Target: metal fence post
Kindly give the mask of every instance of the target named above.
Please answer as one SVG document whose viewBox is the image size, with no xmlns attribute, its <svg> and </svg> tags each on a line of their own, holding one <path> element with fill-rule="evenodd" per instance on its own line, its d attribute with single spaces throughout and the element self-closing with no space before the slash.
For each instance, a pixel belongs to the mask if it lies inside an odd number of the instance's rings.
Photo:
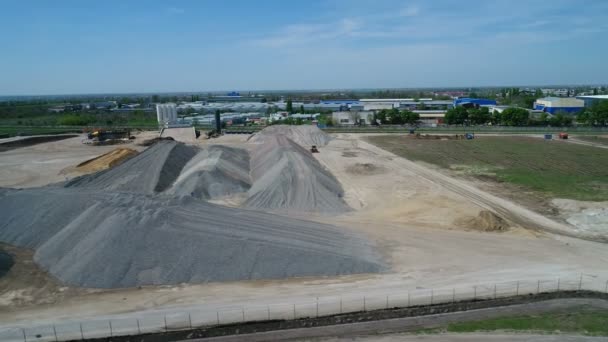
<svg viewBox="0 0 608 342">
<path fill-rule="evenodd" d="M 343 308 L 342 296 L 341 298 L 340 296 L 340 314 L 342 314 Z"/>
<path fill-rule="evenodd" d="M 498 285 L 494 284 L 494 299 L 498 298 L 497 297 L 497 286 Z"/>
<path fill-rule="evenodd" d="M 363 310 L 365 313 L 366 309 L 366 298 L 364 295 L 363 300 Z"/>
<path fill-rule="evenodd" d="M 537 294 L 539 294 L 540 290 L 540 280 L 538 280 L 537 283 Z"/>
<path fill-rule="evenodd" d="M 473 300 L 476 300 L 476 290 L 477 286 L 474 286 L 474 295 Z"/>
<path fill-rule="evenodd" d="M 113 337 L 113 332 L 111 320 L 109 320 L 108 324 L 109 322 L 110 333 L 110 337 Z"/>
<path fill-rule="evenodd" d="M 139 319 L 136 319 L 137 324 L 138 334 L 141 334 L 140 324 Z"/>
<path fill-rule="evenodd" d="M 191 313 L 188 313 L 189 322 L 189 326 L 191 330 L 192 328 L 192 326 Z"/>
<path fill-rule="evenodd" d="M 521 282 L 517 281 L 516 290 L 516 296 L 520 295 L 519 294 L 519 287 L 520 283 Z"/>
<path fill-rule="evenodd" d="M 84 340 L 84 336 L 83 332 L 82 323 L 80 323 L 80 328 L 81 336 L 82 340 Z"/>
<path fill-rule="evenodd" d="M 434 290 L 432 288 L 431 291 L 431 295 L 430 304 L 433 305 L 434 294 Z"/>
<path fill-rule="evenodd" d="M 245 314 L 244 307 L 242 307 L 242 322 L 246 321 L 245 320 Z"/>
<path fill-rule="evenodd" d="M 559 293 L 560 289 L 560 278 L 558 278 L 557 285 L 557 290 Z"/>
<path fill-rule="evenodd" d="M 27 342 L 26 331 L 25 333 L 25 328 L 22 328 L 23 338 L 24 338 L 24 342 Z"/>
<path fill-rule="evenodd" d="M 296 317 L 296 304 L 293 304 L 293 318 L 295 321 Z"/>
<path fill-rule="evenodd" d="M 386 299 L 386 309 L 390 308 L 389 307 L 389 297 L 387 294 Z"/>
<path fill-rule="evenodd" d="M 319 313 L 319 299 L 320 298 L 316 297 L 316 317 L 318 317 Z"/>
<path fill-rule="evenodd" d="M 608 280 L 606 281 L 605 292 L 607 292 L 608 294 Z"/>
<path fill-rule="evenodd" d="M 220 324 L 219 311 L 216 311 L 217 321 L 217 325 L 219 325 Z"/>
<path fill-rule="evenodd" d="M 165 314 L 164 318 L 165 328 L 165 332 L 169 331 L 168 330 L 166 316 Z"/>
<path fill-rule="evenodd" d="M 579 280 L 579 289 L 578 287 L 579 291 L 580 291 L 582 287 L 582 278 L 583 276 L 581 272 Z"/>
<path fill-rule="evenodd" d="M 452 303 L 455 303 L 455 288 L 453 288 L 452 299 Z"/>
<path fill-rule="evenodd" d="M 55 341 L 57 342 L 58 340 L 58 338 L 55 325 L 53 325 L 53 330 L 55 338 Z"/>
</svg>

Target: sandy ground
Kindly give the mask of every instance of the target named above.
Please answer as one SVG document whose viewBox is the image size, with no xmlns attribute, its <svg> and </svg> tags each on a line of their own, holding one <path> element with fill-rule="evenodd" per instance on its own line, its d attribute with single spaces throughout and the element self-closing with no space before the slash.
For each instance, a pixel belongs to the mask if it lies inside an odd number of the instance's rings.
<svg viewBox="0 0 608 342">
<path fill-rule="evenodd" d="M 134 143 L 105 146 L 98 146 L 86 145 L 81 142 L 87 137 L 83 134 L 78 137 L 20 148 L 0 153 L 0 187 L 26 188 L 36 187 L 67 180 L 83 173 L 74 171 L 73 167 L 84 161 L 101 155 L 111 151 L 118 147 L 127 147 L 141 152 L 145 148 L 137 145 L 138 138 Z"/>
<path fill-rule="evenodd" d="M 359 211 L 338 216 L 306 216 L 306 218 L 340 225 L 363 233 L 376 241 L 387 260 L 392 263 L 392 270 L 384 274 L 309 279 L 296 279 L 171 286 L 105 291 L 83 290 L 71 296 L 43 300 L 34 298 L 30 303 L 41 305 L 3 306 L 0 311 L 0 323 L 5 324 L 54 321 L 113 315 L 136 317 L 148 313 L 174 313 L 202 307 L 210 312 L 224 308 L 299 302 L 310 302 L 311 298 L 366 295 L 383 297 L 387 293 L 429 288 L 463 286 L 520 280 L 552 279 L 584 273 L 585 281 L 608 279 L 608 249 L 605 244 L 516 228 L 506 233 L 483 233 L 466 230 L 453 224 L 458 217 L 472 217 L 488 204 L 488 198 L 462 185 L 478 197 L 470 197 L 469 192 L 459 193 L 443 177 L 435 178 L 431 171 L 361 141 L 358 135 L 340 135 L 316 156 L 341 182 L 346 192 L 345 201 Z M 0 158 L 1 166 L 12 165 L 10 170 L 2 167 L 0 178 L 6 185 L 20 182 L 10 178 L 20 171 L 18 160 L 31 165 L 48 154 L 63 155 L 62 163 L 51 163 L 56 170 L 92 157 L 89 146 L 65 146 L 59 150 L 56 142 L 32 152 L 24 149 L 9 158 Z M 386 172 L 371 175 L 348 173 L 349 166 L 356 163 L 381 164 Z M 243 145 L 247 135 L 234 135 L 208 140 L 198 140 L 198 144 L 212 144 Z M 53 177 L 56 172 L 43 172 L 41 167 L 35 175 L 21 180 L 30 186 L 41 185 L 48 176 Z M 0 294 L 0 302 L 19 296 L 12 291 Z M 510 207 L 515 204 L 504 200 L 499 204 Z M 541 216 L 540 224 L 547 223 Z"/>
</svg>

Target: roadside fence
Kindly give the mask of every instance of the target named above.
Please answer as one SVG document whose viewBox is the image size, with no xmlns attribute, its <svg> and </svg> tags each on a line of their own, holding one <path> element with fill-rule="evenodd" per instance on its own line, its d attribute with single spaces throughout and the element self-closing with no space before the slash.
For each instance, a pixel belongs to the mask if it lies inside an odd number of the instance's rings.
<svg viewBox="0 0 608 342">
<path fill-rule="evenodd" d="M 596 275 L 580 274 L 576 276 L 564 277 L 556 277 L 552 279 L 513 281 L 460 287 L 419 289 L 375 295 L 317 297 L 303 302 L 247 306 L 232 306 L 219 309 L 210 309 L 201 304 L 200 308 L 180 312 L 174 310 L 166 314 L 160 310 L 142 314 L 138 317 L 134 314 L 127 317 L 123 315 L 107 318 L 95 318 L 79 321 L 63 321 L 52 324 L 37 325 L 33 324 L 25 324 L 8 327 L 0 327 L 0 340 L 20 342 L 37 341 L 59 341 L 76 340 L 148 333 L 154 333 L 247 322 L 271 320 L 288 320 L 393 308 L 402 308 L 451 303 L 461 301 L 504 298 L 520 295 L 582 290 L 608 293 L 608 279 L 602 279 Z"/>
</svg>

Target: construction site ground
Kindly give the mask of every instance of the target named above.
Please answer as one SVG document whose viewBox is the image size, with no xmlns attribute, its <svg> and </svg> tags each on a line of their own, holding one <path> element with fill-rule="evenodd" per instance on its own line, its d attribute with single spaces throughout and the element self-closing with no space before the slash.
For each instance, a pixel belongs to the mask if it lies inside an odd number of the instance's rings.
<svg viewBox="0 0 608 342">
<path fill-rule="evenodd" d="M 361 233 L 373 240 L 390 266 L 390 270 L 380 274 L 364 274 L 334 277 L 196 284 L 105 290 L 65 287 L 33 264 L 31 251 L 5 248 L 16 256 L 16 266 L 0 282 L 0 323 L 4 325 L 31 322 L 53 322 L 64 319 L 82 319 L 115 315 L 135 317 L 149 311 L 175 313 L 202 306 L 211 311 L 223 308 L 301 302 L 317 297 L 358 295 L 381 296 L 391 292 L 430 288 L 462 286 L 521 280 L 530 280 L 580 274 L 608 277 L 608 249 L 604 243 L 579 239 L 564 222 L 548 218 L 501 194 L 490 194 L 476 181 L 449 175 L 425 164 L 412 162 L 369 143 L 362 134 L 335 134 L 331 142 L 314 155 L 339 181 L 344 189 L 344 201 L 355 210 L 336 215 L 302 213 L 299 218 L 332 224 Z M 70 175 L 62 174 L 63 170 L 112 150 L 115 146 L 86 146 L 81 143 L 81 137 L 3 152 L 0 156 L 0 187 L 34 187 L 65 180 Z M 497 232 L 480 231 L 470 224 L 483 210 L 492 210 L 509 222 L 510 230 Z M 230 135 L 211 140 L 196 140 L 197 145 L 219 144 L 247 148 L 249 135 Z M 127 146 L 138 151 L 146 149 L 134 143 Z M 154 133 L 146 133 L 135 140 L 153 137 Z"/>
</svg>

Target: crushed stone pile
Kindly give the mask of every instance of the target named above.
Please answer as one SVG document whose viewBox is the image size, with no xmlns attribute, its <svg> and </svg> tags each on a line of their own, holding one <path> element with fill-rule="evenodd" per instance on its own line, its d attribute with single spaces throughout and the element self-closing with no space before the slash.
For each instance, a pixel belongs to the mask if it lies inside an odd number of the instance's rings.
<svg viewBox="0 0 608 342">
<path fill-rule="evenodd" d="M 385 268 L 372 248 L 362 239 L 333 226 L 293 219 L 260 212 L 218 206 L 189 197 L 151 196 L 137 193 L 104 191 L 88 188 L 72 188 L 48 187 L 36 189 L 0 191 L 0 241 L 35 250 L 34 261 L 65 284 L 97 288 L 114 288 L 150 285 L 281 278 L 304 276 L 332 276 L 345 274 L 379 272 Z M 155 151 L 161 154 L 170 146 L 163 144 Z"/>
<path fill-rule="evenodd" d="M 185 165 L 200 151 L 198 148 L 169 140 L 164 140 L 157 143 L 142 153 L 128 160 L 117 167 L 89 175 L 78 177 L 66 183 L 65 187 L 91 188 L 91 189 L 151 194 L 164 191 L 177 179 Z"/>
<path fill-rule="evenodd" d="M 118 148 L 109 152 L 81 163 L 76 166 L 76 170 L 83 172 L 94 172 L 114 167 L 129 159 L 138 154 L 138 152 L 132 149 L 126 148 Z"/>
<path fill-rule="evenodd" d="M 314 145 L 319 146 L 325 146 L 331 141 L 331 137 L 314 125 L 273 125 L 266 128 L 253 136 L 249 141 L 256 142 L 263 141 L 266 137 L 271 136 L 283 135 L 307 149 Z"/>
<path fill-rule="evenodd" d="M 218 145 L 214 145 L 201 151 L 192 158 L 184 167 L 181 173 L 170 188 L 164 192 L 176 196 L 191 196 L 202 199 L 214 199 L 238 193 L 244 193 L 250 188 L 249 163 L 249 154 L 247 150 Z"/>
<path fill-rule="evenodd" d="M 244 206 L 248 208 L 277 209 L 287 209 L 300 211 L 334 213 L 349 211 L 350 209 L 343 199 L 343 190 L 337 179 L 315 159 L 309 151 L 284 135 L 266 135 L 262 143 L 252 150 L 251 157 L 251 175 L 253 183 Z"/>
</svg>

